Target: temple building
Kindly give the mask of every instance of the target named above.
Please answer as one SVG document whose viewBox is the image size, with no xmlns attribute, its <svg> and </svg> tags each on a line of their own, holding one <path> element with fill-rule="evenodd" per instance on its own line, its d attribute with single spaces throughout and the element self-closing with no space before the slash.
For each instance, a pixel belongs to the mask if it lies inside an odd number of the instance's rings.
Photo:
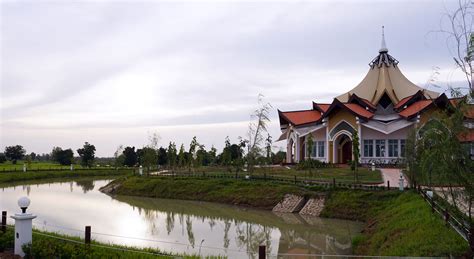
<svg viewBox="0 0 474 259">
<path fill-rule="evenodd" d="M 404 76 L 399 68 L 399 61 L 389 54 L 382 34 L 382 45 L 377 56 L 369 64 L 369 71 L 359 84 L 348 92 L 338 96 L 330 103 L 312 103 L 312 108 L 307 110 L 287 111 L 278 111 L 282 134 L 278 140 L 286 140 L 287 144 L 286 163 L 296 163 L 310 157 L 321 161 L 333 163 L 346 163 L 352 159 L 352 136 L 357 132 L 360 144 L 360 163 L 395 163 L 404 157 L 404 153 L 407 136 L 411 129 L 422 126 L 430 119 L 430 115 L 438 109 L 452 104 L 455 99 L 450 99 L 445 95 L 419 87 Z M 474 153 L 474 126 L 474 112 L 470 112 L 466 117 L 466 127 L 470 128 L 470 133 L 460 141 L 467 142 L 471 150 L 471 157 Z M 312 153 L 305 147 L 310 133 L 313 141 Z"/>
</svg>

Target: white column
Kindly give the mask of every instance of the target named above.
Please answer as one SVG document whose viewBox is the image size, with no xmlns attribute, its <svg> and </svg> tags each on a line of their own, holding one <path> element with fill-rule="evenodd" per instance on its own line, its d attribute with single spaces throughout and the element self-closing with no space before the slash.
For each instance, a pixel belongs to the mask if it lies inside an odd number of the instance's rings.
<svg viewBox="0 0 474 259">
<path fill-rule="evenodd" d="M 362 142 L 363 142 L 362 138 L 362 134 L 361 130 L 362 128 L 360 122 L 358 124 L 358 129 L 359 145 L 359 163 L 363 162 L 362 161 Z"/>
<path fill-rule="evenodd" d="M 327 121 L 323 122 L 326 127 L 326 138 L 325 153 L 326 159 L 325 157 L 326 163 L 329 163 L 329 133 L 328 120 L 330 119 L 326 118 L 325 120 Z"/>
<path fill-rule="evenodd" d="M 295 152 L 294 156 L 295 158 L 295 162 L 299 162 L 300 160 L 300 139 L 298 135 L 296 134 L 295 133 L 296 138 L 295 136 L 296 141 L 295 146 Z"/>
<path fill-rule="evenodd" d="M 286 151 L 287 149 L 286 156 L 286 163 L 288 163 L 292 162 L 291 159 L 292 146 L 291 143 L 291 137 L 290 137 L 288 138 L 287 139 L 287 144 Z"/>
<path fill-rule="evenodd" d="M 25 254 L 21 247 L 27 244 L 32 243 L 32 220 L 37 216 L 30 213 L 26 213 L 26 210 L 30 203 L 30 201 L 27 197 L 23 197 L 18 200 L 18 204 L 22 210 L 22 213 L 17 213 L 13 216 L 11 216 L 15 221 L 15 241 L 14 239 L 15 246 L 14 251 L 15 255 L 18 255 L 24 258 Z"/>
</svg>

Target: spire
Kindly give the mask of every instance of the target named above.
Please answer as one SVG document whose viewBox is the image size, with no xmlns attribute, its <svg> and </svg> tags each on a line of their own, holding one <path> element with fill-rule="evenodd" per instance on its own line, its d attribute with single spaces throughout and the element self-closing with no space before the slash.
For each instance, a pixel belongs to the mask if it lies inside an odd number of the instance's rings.
<svg viewBox="0 0 474 259">
<path fill-rule="evenodd" d="M 384 53 L 388 52 L 388 50 L 386 46 L 384 32 L 384 26 L 382 26 L 382 38 L 381 47 L 379 51 L 379 53 Z"/>
</svg>

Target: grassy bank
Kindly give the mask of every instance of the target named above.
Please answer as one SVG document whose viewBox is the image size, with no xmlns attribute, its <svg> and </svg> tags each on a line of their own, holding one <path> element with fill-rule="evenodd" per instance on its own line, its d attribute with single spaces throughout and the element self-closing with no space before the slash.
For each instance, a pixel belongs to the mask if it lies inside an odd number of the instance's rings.
<svg viewBox="0 0 474 259">
<path fill-rule="evenodd" d="M 449 227 L 445 226 L 444 221 L 437 215 L 432 213 L 426 202 L 417 194 L 413 192 L 400 193 L 395 191 L 387 192 L 351 191 L 334 191 L 329 194 L 322 216 L 328 217 L 350 219 L 365 221 L 367 225 L 362 234 L 353 241 L 355 254 L 366 255 L 409 256 L 462 256 L 468 249 L 468 243 Z"/>
<path fill-rule="evenodd" d="M 253 172 L 249 173 L 240 171 L 239 175 L 249 174 L 255 176 L 264 177 L 264 176 L 293 179 L 296 177 L 299 179 L 328 182 L 332 182 L 334 178 L 339 183 L 354 183 L 354 175 L 350 168 L 346 167 L 341 168 L 335 167 L 320 168 L 309 170 L 298 170 L 294 167 L 276 166 L 278 167 L 262 167 L 254 168 Z M 372 184 L 383 183 L 383 179 L 380 170 L 371 171 L 369 168 L 359 168 L 358 177 L 358 184 Z M 197 174 L 205 172 L 207 175 L 218 174 L 228 174 L 232 176 L 236 174 L 236 172 L 227 170 L 223 167 L 201 167 L 196 169 Z M 189 173 L 189 170 L 183 168 L 174 170 L 176 174 L 184 173 L 185 174 Z"/>
<path fill-rule="evenodd" d="M 88 177 L 111 176 L 122 176 L 127 175 L 132 173 L 132 170 L 116 170 L 113 169 L 109 170 L 95 170 L 73 171 L 68 170 L 58 171 L 50 171 L 28 172 L 18 172 L 0 173 L 0 186 L 4 186 L 9 185 L 15 183 L 24 182 L 35 183 L 34 181 L 41 181 L 46 179 L 51 180 L 65 179 L 66 178 L 72 180 L 77 178 Z"/>
<path fill-rule="evenodd" d="M 155 248 L 140 248 L 117 245 L 107 244 L 92 241 L 90 246 L 86 247 L 83 240 L 77 237 L 68 236 L 44 231 L 34 230 L 33 235 L 33 244 L 24 248 L 26 254 L 24 258 L 165 258 L 176 257 L 189 259 L 202 258 L 196 255 L 184 255 L 165 253 Z M 0 258 L 3 251 L 12 251 L 14 244 L 14 234 L 13 225 L 4 233 L 0 231 Z M 223 257 L 214 256 L 205 258 L 221 258 Z"/>
<path fill-rule="evenodd" d="M 238 180 L 230 179 L 212 179 L 202 178 L 183 179 L 144 177 L 135 177 L 137 176 L 118 179 L 109 184 L 109 186 L 117 185 L 113 192 L 114 194 L 150 197 L 206 201 L 255 207 L 255 208 L 270 209 L 282 200 L 285 194 L 290 193 L 309 196 L 318 195 L 317 191 L 309 190 L 290 184 L 280 184 L 271 182 Z"/>
<path fill-rule="evenodd" d="M 255 174 L 259 175 L 268 174 L 266 175 L 284 176 L 295 177 L 293 176 L 302 177 L 306 179 L 313 180 L 327 181 L 329 182 L 333 180 L 333 177 L 337 182 L 348 183 L 354 183 L 354 175 L 350 168 L 346 167 L 341 168 L 335 167 L 321 168 L 309 170 L 297 170 L 294 168 L 289 169 L 285 167 L 277 167 L 273 168 L 255 168 Z M 383 183 L 383 179 L 380 170 L 371 171 L 369 168 L 364 168 L 362 167 L 358 169 L 358 175 L 359 183 L 366 184 Z"/>
</svg>

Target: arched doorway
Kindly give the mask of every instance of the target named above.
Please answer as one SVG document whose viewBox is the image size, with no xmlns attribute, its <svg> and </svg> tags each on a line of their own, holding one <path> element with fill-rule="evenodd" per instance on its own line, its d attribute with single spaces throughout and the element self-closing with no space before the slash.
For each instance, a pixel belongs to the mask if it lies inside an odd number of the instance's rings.
<svg viewBox="0 0 474 259">
<path fill-rule="evenodd" d="M 336 163 L 345 164 L 352 160 L 352 141 L 351 139 L 348 135 L 344 134 L 340 134 L 336 139 L 335 144 L 336 142 L 335 153 L 335 159 Z"/>
<path fill-rule="evenodd" d="M 349 161 L 352 160 L 352 140 L 351 142 L 350 140 L 343 143 L 341 148 L 342 152 L 341 157 L 342 161 L 340 162 L 345 164 Z"/>
</svg>

